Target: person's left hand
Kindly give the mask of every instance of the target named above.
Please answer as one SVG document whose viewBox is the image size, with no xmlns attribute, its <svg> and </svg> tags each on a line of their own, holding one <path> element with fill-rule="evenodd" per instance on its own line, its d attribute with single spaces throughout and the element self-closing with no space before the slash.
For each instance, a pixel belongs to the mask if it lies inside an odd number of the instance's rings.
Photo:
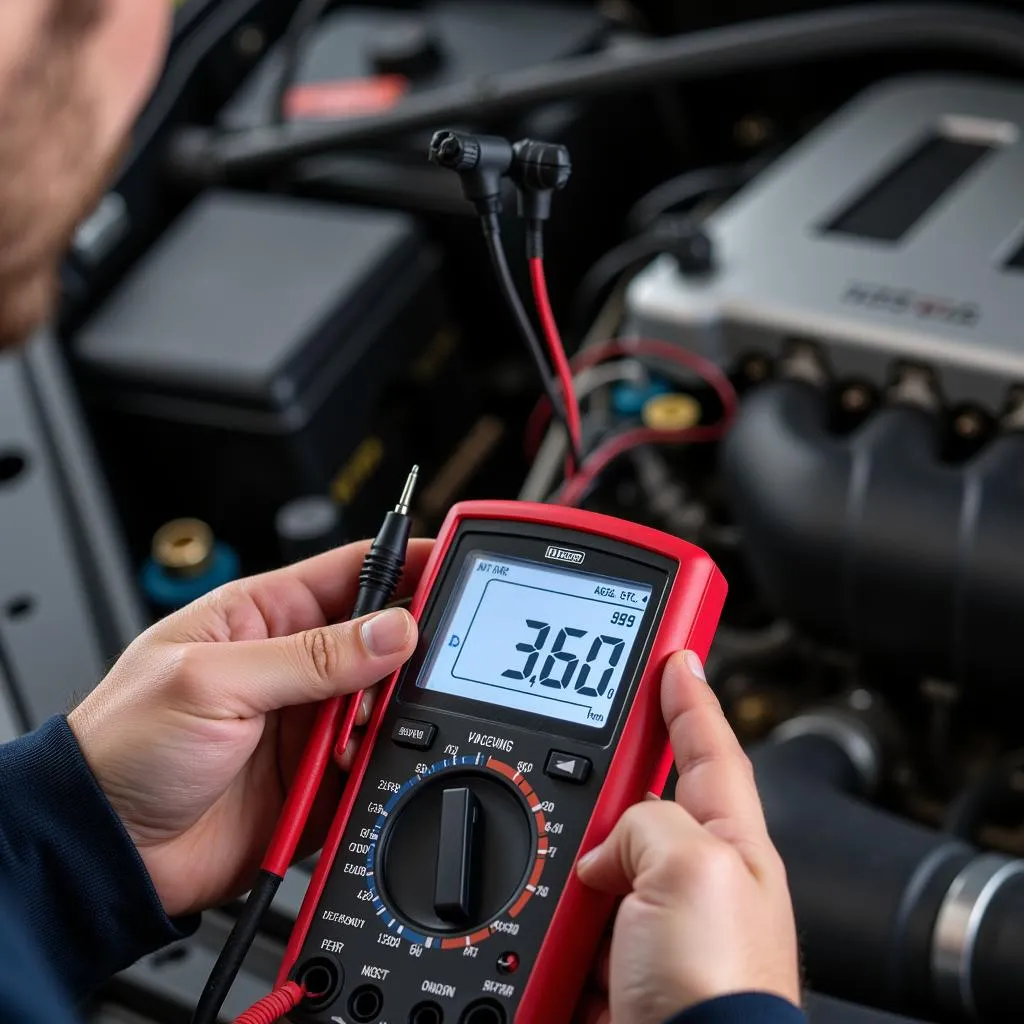
<svg viewBox="0 0 1024 1024">
<path fill-rule="evenodd" d="M 224 587 L 152 627 L 129 647 L 102 683 L 67 718 L 97 780 L 136 845 L 168 915 L 174 917 L 215 906 L 245 891 L 255 878 L 315 715 L 315 701 L 371 687 L 401 666 L 416 648 L 417 627 L 408 612 L 396 608 L 352 623 L 329 624 L 350 614 L 366 543 L 342 548 L 311 560 Z M 340 795 L 340 777 L 329 770 L 303 839 L 306 854 L 319 848 Z M 431 550 L 430 541 L 411 542 L 400 595 L 412 592 Z M 361 710 L 361 724 L 369 717 L 369 693 Z"/>
</svg>

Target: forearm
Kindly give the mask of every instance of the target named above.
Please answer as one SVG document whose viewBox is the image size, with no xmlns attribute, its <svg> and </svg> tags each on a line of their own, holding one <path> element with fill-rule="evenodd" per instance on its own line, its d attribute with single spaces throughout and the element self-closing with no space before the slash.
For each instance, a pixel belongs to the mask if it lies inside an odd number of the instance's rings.
<svg viewBox="0 0 1024 1024">
<path fill-rule="evenodd" d="M 54 718 L 34 733 L 0 747 L 0 880 L 21 905 L 22 917 L 46 960 L 74 999 L 88 993 L 128 964 L 193 930 L 197 922 L 173 922 L 166 917 L 136 849 L 99 787 L 64 719 Z"/>
</svg>

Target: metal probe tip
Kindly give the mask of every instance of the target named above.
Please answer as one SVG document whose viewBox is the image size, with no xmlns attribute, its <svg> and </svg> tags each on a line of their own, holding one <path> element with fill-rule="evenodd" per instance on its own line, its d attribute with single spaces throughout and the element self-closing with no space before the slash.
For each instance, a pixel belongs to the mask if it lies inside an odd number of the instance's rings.
<svg viewBox="0 0 1024 1024">
<path fill-rule="evenodd" d="M 419 472 L 419 466 L 414 464 L 407 478 L 400 499 L 394 511 L 400 514 L 408 515 L 413 495 L 418 478 Z"/>
</svg>

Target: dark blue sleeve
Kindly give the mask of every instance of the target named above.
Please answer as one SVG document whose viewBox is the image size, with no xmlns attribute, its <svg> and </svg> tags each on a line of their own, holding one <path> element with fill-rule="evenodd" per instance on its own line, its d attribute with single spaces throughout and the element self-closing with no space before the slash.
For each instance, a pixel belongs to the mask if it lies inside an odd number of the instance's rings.
<svg viewBox="0 0 1024 1024">
<path fill-rule="evenodd" d="M 715 998 L 687 1009 L 664 1024 L 808 1024 L 804 1013 L 793 1004 L 776 996 L 760 993 L 742 993 Z"/>
<path fill-rule="evenodd" d="M 0 889 L 19 904 L 18 910 L 39 953 L 72 1001 L 80 999 L 137 959 L 195 931 L 199 918 L 174 923 L 166 916 L 136 848 L 95 779 L 64 717 L 53 718 L 35 732 L 0 747 Z M 0 1020 L 24 1020 L 23 1016 L 11 1015 L 6 983 L 0 993 Z"/>
<path fill-rule="evenodd" d="M 74 1013 L 60 985 L 28 930 L 19 904 L 6 884 L 0 882 L 0 1020 L 16 1021 L 20 1024 L 75 1024 Z"/>
</svg>

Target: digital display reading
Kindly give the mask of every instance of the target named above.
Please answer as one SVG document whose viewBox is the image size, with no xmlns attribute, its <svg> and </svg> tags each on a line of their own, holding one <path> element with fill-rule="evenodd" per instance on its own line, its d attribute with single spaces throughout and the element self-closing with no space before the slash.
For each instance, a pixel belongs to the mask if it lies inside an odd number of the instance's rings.
<svg viewBox="0 0 1024 1024">
<path fill-rule="evenodd" d="M 425 689 L 509 707 L 555 719 L 600 728 L 606 724 L 653 589 L 649 585 L 476 552 L 468 557 L 462 578 L 434 643 L 434 651 L 416 685 Z"/>
</svg>

